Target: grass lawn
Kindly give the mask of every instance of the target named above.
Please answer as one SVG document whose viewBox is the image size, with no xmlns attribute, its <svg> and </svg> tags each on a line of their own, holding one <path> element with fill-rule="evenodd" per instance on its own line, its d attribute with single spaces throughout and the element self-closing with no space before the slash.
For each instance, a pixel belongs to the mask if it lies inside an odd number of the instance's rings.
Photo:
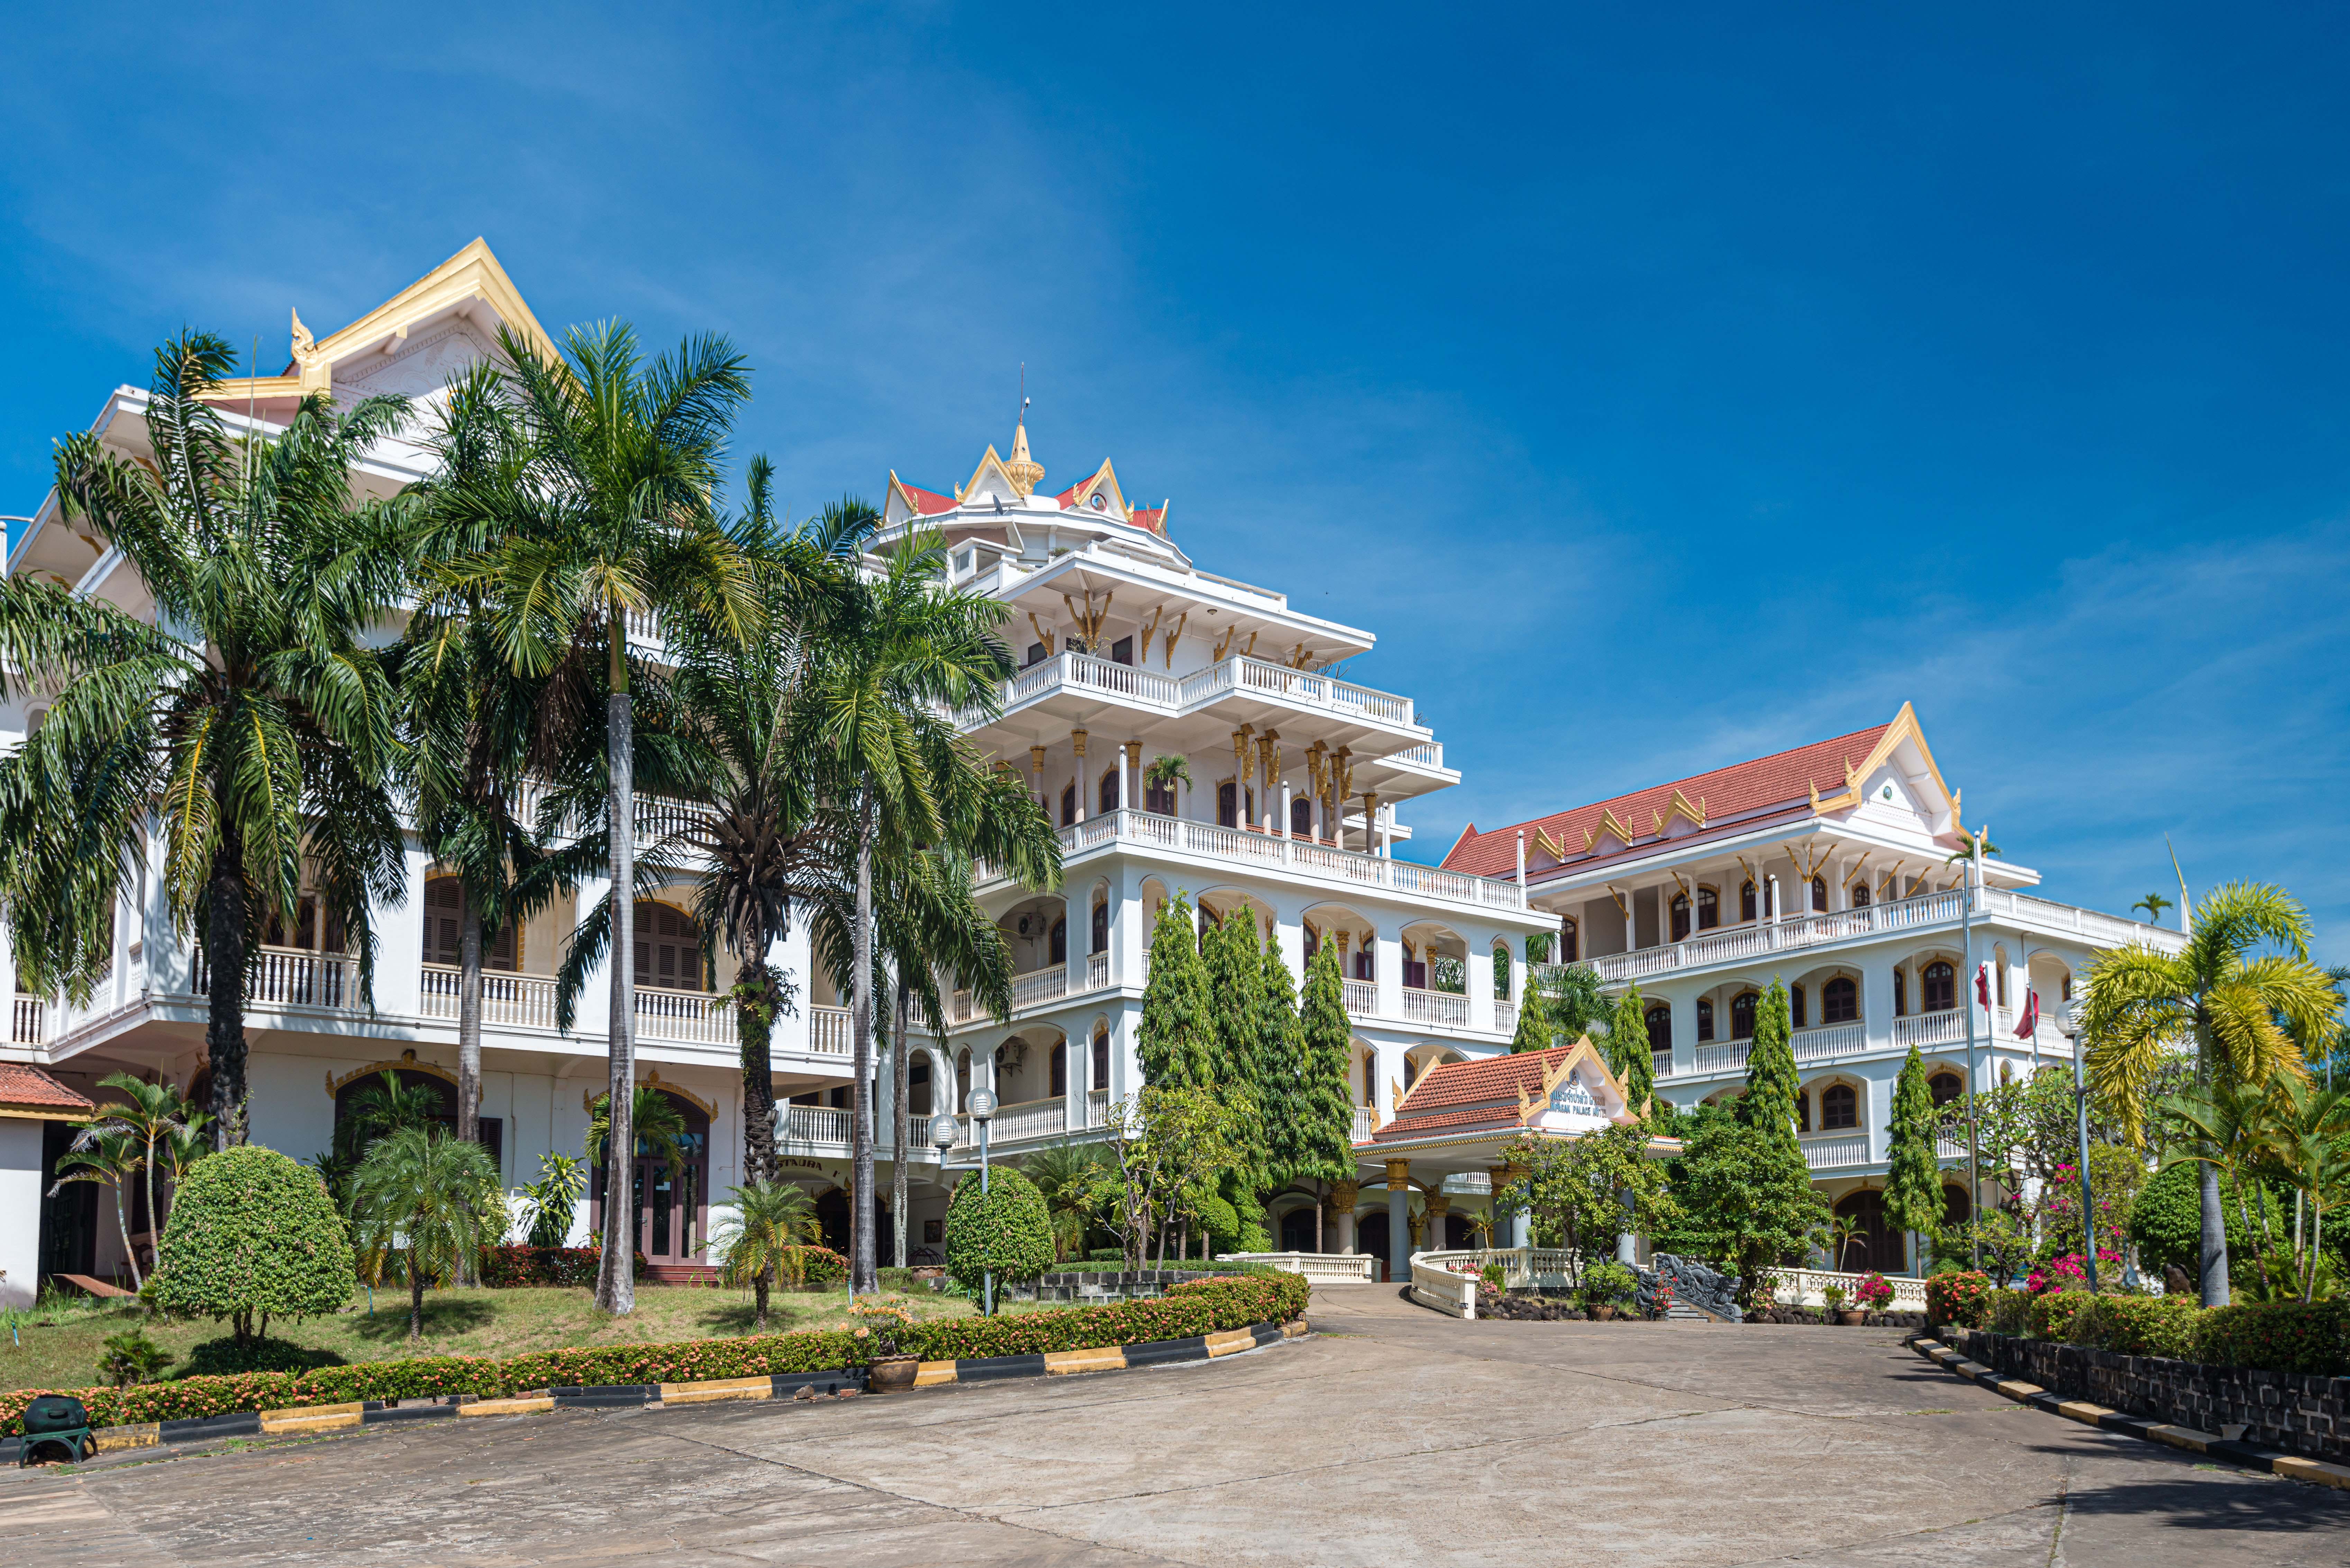
<svg viewBox="0 0 2350 1568">
<path fill-rule="evenodd" d="M 338 1315 L 269 1324 L 270 1337 L 335 1353 L 352 1363 L 421 1355 L 510 1355 L 532 1350 L 732 1336 L 753 1333 L 754 1309 L 747 1292 L 639 1284 L 632 1315 L 614 1318 L 598 1311 L 586 1286 L 431 1291 L 425 1297 L 422 1341 L 412 1345 L 408 1337 L 408 1298 L 404 1289 L 377 1290 L 371 1316 L 364 1291 Z M 9 1314 L 0 1324 L 0 1388 L 88 1386 L 100 1381 L 94 1366 L 106 1336 L 140 1324 L 141 1313 L 134 1304 L 74 1298 Z M 771 1297 L 768 1333 L 799 1328 L 850 1326 L 844 1288 L 776 1293 Z M 227 1324 L 202 1320 L 147 1323 L 149 1336 L 180 1358 L 200 1342 L 229 1334 Z M 975 1309 L 966 1301 L 924 1289 L 904 1293 L 910 1308 L 920 1319 L 968 1315 Z M 1005 1303 L 1005 1312 L 1056 1309 Z"/>
</svg>

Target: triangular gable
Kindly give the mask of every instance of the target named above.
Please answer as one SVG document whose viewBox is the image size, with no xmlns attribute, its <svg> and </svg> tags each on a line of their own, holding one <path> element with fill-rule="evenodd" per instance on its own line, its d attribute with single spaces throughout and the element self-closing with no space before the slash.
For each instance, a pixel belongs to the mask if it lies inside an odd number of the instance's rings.
<svg viewBox="0 0 2350 1568">
<path fill-rule="evenodd" d="M 1858 763 L 1845 760 L 1845 787 L 1835 793 L 1822 796 L 1816 784 L 1811 785 L 1811 805 L 1814 812 L 1824 813 L 1849 809 L 1859 805 L 1873 776 L 1893 759 L 1905 743 L 1915 747 L 1929 784 L 1927 810 L 1941 823 L 1938 831 L 1946 830 L 1957 822 L 1958 794 L 1946 786 L 1910 703 L 1905 702 L 1895 719 Z M 1910 784 L 1905 772 L 1903 781 L 1905 790 L 1918 787 Z"/>
<path fill-rule="evenodd" d="M 1011 474 L 1005 462 L 990 443 L 969 481 L 960 490 L 958 498 L 968 503 L 984 490 L 1004 500 L 1021 499 L 1023 492 Z"/>
<path fill-rule="evenodd" d="M 885 521 L 895 522 L 910 516 L 933 515 L 952 510 L 956 504 L 953 499 L 906 484 L 892 470 L 889 473 L 885 504 Z"/>
<path fill-rule="evenodd" d="M 1586 1089 L 1594 1080 L 1609 1093 L 1615 1111 L 1599 1110 L 1610 1121 L 1623 1126 L 1638 1119 L 1636 1109 L 1629 1106 L 1627 1092 L 1586 1033 L 1572 1045 L 1544 1053 L 1538 1094 L 1522 1086 L 1518 1092 L 1518 1120 L 1526 1126 L 1563 1107 L 1559 1102 L 1579 1085 Z"/>
<path fill-rule="evenodd" d="M 1107 457 L 1095 473 L 1062 493 L 1057 498 L 1066 509 L 1083 509 L 1122 521 L 1128 520 L 1128 510 L 1116 478 L 1111 462 Z M 1104 504 L 1097 508 L 1090 504 L 1097 495 Z"/>
</svg>

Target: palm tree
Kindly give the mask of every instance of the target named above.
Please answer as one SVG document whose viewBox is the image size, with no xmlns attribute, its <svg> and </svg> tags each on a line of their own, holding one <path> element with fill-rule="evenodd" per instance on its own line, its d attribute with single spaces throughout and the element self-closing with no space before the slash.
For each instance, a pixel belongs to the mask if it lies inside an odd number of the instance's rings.
<svg viewBox="0 0 2350 1568">
<path fill-rule="evenodd" d="M 731 1288 L 750 1287 L 755 1297 L 754 1332 L 764 1333 L 768 1325 L 770 1290 L 780 1274 L 798 1283 L 802 1265 L 799 1247 L 822 1243 L 822 1225 L 806 1190 L 795 1182 L 754 1181 L 730 1189 L 731 1210 L 716 1218 L 705 1248 L 722 1254 L 721 1281 Z"/>
<path fill-rule="evenodd" d="M 2188 942 L 2176 957 L 2152 945 L 2133 943 L 2100 955 L 2088 971 L 2079 1019 L 2092 1085 L 2133 1140 L 2143 1138 L 2148 1087 L 2171 1053 L 2192 1047 L 2199 1086 L 2262 1088 L 2280 1075 L 2297 1080 L 2306 1075 L 2294 1038 L 2324 1039 L 2336 1025 L 2341 1001 L 2324 971 L 2309 961 L 2310 921 L 2300 903 L 2274 886 L 2237 883 L 2215 889 L 2195 912 Z M 2226 1245 L 2216 1166 L 2206 1160 L 2201 1168 L 2201 1300 L 2206 1306 L 2225 1304 L 2228 1293 Z"/>
<path fill-rule="evenodd" d="M 430 1127 L 441 1115 L 441 1100 L 421 1076 L 412 1085 L 404 1084 L 398 1070 L 388 1069 L 380 1075 L 380 1083 L 369 1083 L 355 1090 L 335 1127 L 337 1155 L 352 1162 L 361 1159 L 372 1141 L 399 1130 Z"/>
<path fill-rule="evenodd" d="M 1027 1155 L 1021 1162 L 1021 1171 L 1035 1184 L 1045 1199 L 1058 1259 L 1072 1258 L 1083 1246 L 1085 1232 L 1099 1206 L 1095 1199 L 1099 1174 L 1104 1162 L 1104 1147 L 1095 1143 L 1075 1143 L 1064 1138 Z"/>
<path fill-rule="evenodd" d="M 269 916 L 293 924 L 307 865 L 328 926 L 357 937 L 359 995 L 371 1005 L 375 950 L 371 909 L 404 898 L 403 840 L 387 788 L 400 757 L 389 659 L 368 640 L 401 593 L 397 512 L 352 496 L 348 468 L 406 417 L 404 400 L 374 397 L 342 413 L 323 395 L 306 399 L 284 431 L 271 439 L 233 439 L 207 399 L 234 362 L 224 340 L 192 331 L 159 348 L 145 418 L 154 464 L 117 456 L 87 431 L 59 442 L 55 467 L 60 508 L 120 550 L 155 600 L 151 624 L 106 601 L 24 576 L 0 582 L 0 688 L 13 694 L 55 693 L 43 725 L 0 763 L 0 896 L 6 903 L 20 983 L 83 1000 L 109 962 L 116 898 L 133 893 L 151 821 L 161 836 L 165 890 L 177 926 L 197 931 L 208 977 L 212 1120 L 217 1147 L 244 1142 L 246 1087 L 244 1003 L 248 956 Z"/>
<path fill-rule="evenodd" d="M 1057 881 L 1058 846 L 1039 809 L 1015 780 L 988 770 L 956 732 L 954 714 L 983 722 L 1000 711 L 1002 683 L 1014 670 L 1009 652 L 993 632 L 1008 612 L 994 599 L 943 586 L 944 548 L 937 535 L 907 539 L 878 576 L 853 578 L 826 599 L 822 618 L 809 626 L 813 650 L 807 679 L 806 754 L 816 760 L 825 797 L 844 811 L 855 865 L 844 968 L 853 981 L 852 1285 L 859 1291 L 874 1288 L 875 1248 L 871 1084 L 876 983 L 873 914 L 877 846 L 936 846 L 989 858 L 1031 887 Z M 870 511 L 851 501 L 843 513 Z"/>
<path fill-rule="evenodd" d="M 2294 1189 L 2311 1216 L 2313 1228 L 2307 1247 L 2296 1260 L 2300 1300 L 2305 1303 L 2311 1301 L 2322 1241 L 2324 1217 L 2350 1197 L 2350 1092 L 2330 1089 L 2288 1076 L 2279 1078 L 2266 1106 L 2251 1165 L 2254 1175 Z M 2300 1228 L 2296 1223 L 2294 1240 L 2300 1248 Z"/>
<path fill-rule="evenodd" d="M 157 1147 L 157 1157 L 165 1176 L 167 1202 L 164 1221 L 168 1221 L 172 1202 L 175 1202 L 177 1189 L 189 1168 L 211 1151 L 207 1133 L 210 1118 L 190 1102 L 182 1100 L 183 1113 L 179 1125 L 169 1130 Z M 162 1226 L 160 1222 L 153 1228 L 160 1237 Z"/>
<path fill-rule="evenodd" d="M 687 1162 L 683 1144 L 688 1127 L 675 1102 L 655 1086 L 640 1084 L 634 1086 L 622 1132 L 632 1135 L 637 1153 L 619 1165 L 623 1174 L 617 1189 L 608 1180 L 606 1194 L 632 1190 L 633 1161 L 640 1154 L 678 1168 Z M 607 1139 L 610 1138 L 609 1096 L 600 1096 L 593 1102 L 590 1123 L 584 1140 L 584 1158 L 590 1168 L 601 1161 L 612 1166 Z M 624 1226 L 624 1234 L 633 1239 L 633 1219 Z M 607 1211 L 619 1205 L 607 1201 Z"/>
<path fill-rule="evenodd" d="M 2168 898 L 2158 892 L 2153 892 L 2134 902 L 2130 907 L 2133 911 L 2145 909 L 2147 924 L 2159 924 L 2163 911 L 2175 906 L 2174 901 Z"/>
<path fill-rule="evenodd" d="M 93 1125 L 82 1128 L 56 1163 L 61 1172 L 71 1167 L 71 1174 L 61 1174 L 47 1193 L 51 1198 L 68 1182 L 88 1182 L 111 1188 L 114 1192 L 118 1229 L 131 1273 L 134 1291 L 143 1287 L 142 1277 L 128 1231 L 124 1189 L 142 1163 L 139 1142 L 130 1133 Z"/>
<path fill-rule="evenodd" d="M 712 502 L 732 422 L 750 389 L 745 362 L 721 336 L 688 337 L 675 354 L 644 366 L 632 328 L 608 323 L 568 330 L 558 354 L 502 332 L 504 395 L 523 432 L 522 459 L 452 488 L 436 504 L 453 526 L 475 516 L 500 543 L 435 570 L 444 591 L 478 592 L 494 639 L 518 674 L 547 680 L 549 711 L 585 729 L 599 664 L 604 695 L 604 794 L 609 890 L 600 939 L 609 946 L 608 1089 L 620 1097 L 633 1082 L 633 901 L 636 895 L 633 764 L 637 754 L 633 695 L 649 672 L 629 654 L 632 623 L 648 631 L 654 612 L 681 612 L 740 638 L 754 630 L 752 566 L 715 514 Z M 633 1282 L 621 1204 L 608 1204 L 597 1303 L 609 1313 L 633 1309 Z M 627 1192 L 633 1140 L 623 1124 L 609 1145 L 608 1190 Z"/>
<path fill-rule="evenodd" d="M 380 1275 L 382 1262 L 395 1247 L 403 1252 L 411 1295 L 410 1343 L 421 1340 L 422 1299 L 428 1278 L 444 1283 L 472 1265 L 486 1236 L 503 1234 L 504 1206 L 499 1174 L 484 1148 L 437 1127 L 410 1126 L 377 1139 L 359 1164 L 352 1181 L 350 1209 L 355 1249 L 369 1260 L 371 1275 Z"/>
<path fill-rule="evenodd" d="M 187 1131 L 187 1119 L 192 1108 L 168 1083 L 149 1084 L 128 1073 L 117 1071 L 99 1080 L 99 1087 L 118 1089 L 129 1097 L 129 1105 L 110 1104 L 102 1106 L 89 1128 L 124 1135 L 138 1147 L 144 1183 L 145 1210 L 151 1247 L 160 1241 L 163 1224 L 157 1206 L 154 1176 L 160 1146 L 167 1146 L 172 1135 Z"/>
</svg>

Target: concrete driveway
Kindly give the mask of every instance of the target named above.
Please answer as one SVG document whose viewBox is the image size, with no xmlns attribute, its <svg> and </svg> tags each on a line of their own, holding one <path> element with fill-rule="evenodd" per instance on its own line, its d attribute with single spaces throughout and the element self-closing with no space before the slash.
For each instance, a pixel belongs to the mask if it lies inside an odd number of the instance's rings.
<svg viewBox="0 0 2350 1568">
<path fill-rule="evenodd" d="M 413 1426 L 223 1451 L 113 1455 L 70 1476 L 41 1470 L 0 1477 L 0 1558 L 24 1563 L 544 1564 L 648 1563 L 963 1565 L 1013 1563 L 1541 1563 L 2108 1565 L 2340 1564 L 2350 1561 L 2350 1495 L 2224 1469 L 2012 1405 L 1930 1368 L 1886 1331 L 1700 1325 L 1458 1323 L 1402 1303 L 1383 1286 L 1317 1292 L 1314 1338 L 1210 1364 L 806 1406 L 762 1404 Z"/>
</svg>

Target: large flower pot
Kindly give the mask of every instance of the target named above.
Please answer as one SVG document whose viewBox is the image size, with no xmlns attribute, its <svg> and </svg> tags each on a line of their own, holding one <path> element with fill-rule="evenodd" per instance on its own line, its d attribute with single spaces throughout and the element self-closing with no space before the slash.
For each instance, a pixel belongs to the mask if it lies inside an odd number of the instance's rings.
<svg viewBox="0 0 2350 1568">
<path fill-rule="evenodd" d="M 1859 1326 L 1864 1324 L 1866 1314 L 1865 1310 L 1845 1309 L 1839 1311 L 1836 1315 L 1838 1324 L 1845 1326 Z"/>
<path fill-rule="evenodd" d="M 1613 1321 L 1617 1315 L 1617 1309 L 1611 1305 L 1594 1305 L 1588 1311 L 1593 1321 Z"/>
<path fill-rule="evenodd" d="M 869 1392 L 879 1394 L 905 1391 L 913 1387 L 919 1372 L 920 1357 L 911 1354 L 876 1357 L 868 1368 L 868 1387 Z"/>
</svg>

